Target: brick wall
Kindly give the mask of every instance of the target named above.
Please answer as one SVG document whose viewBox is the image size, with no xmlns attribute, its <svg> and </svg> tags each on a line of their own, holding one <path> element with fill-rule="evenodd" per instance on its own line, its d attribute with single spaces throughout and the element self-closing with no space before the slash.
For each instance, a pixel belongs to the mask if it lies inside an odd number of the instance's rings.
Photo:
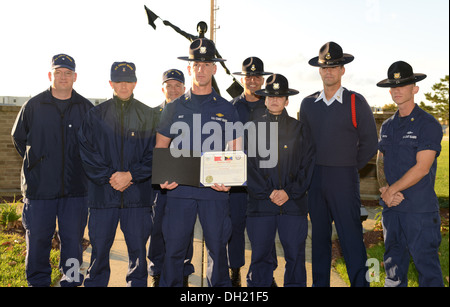
<svg viewBox="0 0 450 307">
<path fill-rule="evenodd" d="M 11 137 L 11 130 L 17 115 L 20 109 L 20 106 L 0 106 L 0 195 L 13 195 L 15 194 L 20 195 L 20 172 L 22 163 L 22 159 L 15 149 Z"/>
</svg>

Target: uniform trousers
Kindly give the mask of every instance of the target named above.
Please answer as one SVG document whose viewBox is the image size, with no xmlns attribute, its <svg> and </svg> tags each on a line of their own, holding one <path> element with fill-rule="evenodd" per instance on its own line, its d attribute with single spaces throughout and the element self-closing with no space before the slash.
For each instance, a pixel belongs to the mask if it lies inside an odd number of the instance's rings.
<svg viewBox="0 0 450 307">
<path fill-rule="evenodd" d="M 367 256 L 363 238 L 362 224 L 360 220 L 360 208 L 359 175 L 356 167 L 336 167 L 316 165 L 314 171 L 308 195 L 308 204 L 312 227 L 312 264 L 313 286 L 330 287 L 331 256 L 332 244 L 331 238 L 332 234 L 332 222 L 334 221 L 344 257 L 351 286 L 357 286 L 361 287 L 370 285 L 366 278 L 367 267 L 366 266 Z"/>
<path fill-rule="evenodd" d="M 208 261 L 206 274 L 208 286 L 213 287 L 230 287 L 231 283 L 228 271 L 227 255 L 226 246 L 231 234 L 231 223 L 229 215 L 229 206 L 228 199 L 222 200 L 206 200 L 171 197 L 169 196 L 167 200 L 165 213 L 163 219 L 163 233 L 165 241 L 166 250 L 165 259 L 160 281 L 160 287 L 181 287 L 183 283 L 184 262 L 191 240 L 197 216 L 198 215 L 202 228 L 208 255 Z"/>
<path fill-rule="evenodd" d="M 88 210 L 86 197 L 75 197 L 71 198 L 61 198 L 50 200 L 33 200 L 25 198 L 22 216 L 22 220 L 26 233 L 27 250 L 26 261 L 26 273 L 28 286 L 49 287 L 51 282 L 51 268 L 49 260 L 52 240 L 56 226 L 56 220 L 58 220 L 58 234 L 61 242 L 60 251 L 60 262 L 59 267 L 63 275 L 60 283 L 61 287 L 66 287 L 81 286 L 84 277 L 78 270 L 82 263 L 82 241 L 87 221 Z M 73 267 L 78 264 L 78 268 Z"/>
<path fill-rule="evenodd" d="M 248 195 L 246 191 L 242 191 L 240 190 L 235 192 L 233 191 L 234 187 L 232 186 L 229 200 L 230 204 L 230 215 L 232 226 L 232 232 L 231 237 L 228 243 L 228 250 L 227 248 L 228 255 L 229 267 L 235 269 L 242 267 L 245 263 L 245 237 L 246 215 L 248 200 Z"/>
<path fill-rule="evenodd" d="M 419 275 L 419 286 L 436 287 L 443 287 L 443 278 L 438 253 L 441 240 L 439 212 L 415 213 L 394 211 L 394 210 L 384 209 L 382 222 L 384 235 L 385 249 L 384 260 L 386 276 L 385 283 L 385 287 L 391 287 L 398 286 L 405 287 L 409 284 L 407 275 L 410 262 L 410 255 L 411 255 Z"/>
<path fill-rule="evenodd" d="M 248 193 L 245 191 L 236 191 L 235 193 L 232 186 L 229 200 L 230 206 L 230 215 L 232 227 L 232 233 L 229 241 L 227 250 L 228 254 L 228 262 L 229 268 L 235 269 L 240 268 L 245 265 L 245 231 L 247 214 L 246 216 L 248 201 Z M 275 242 L 274 244 L 272 258 L 273 256 L 273 270 L 276 270 L 278 263 L 275 246 Z"/>
<path fill-rule="evenodd" d="M 161 273 L 164 261 L 165 251 L 165 243 L 162 230 L 162 223 L 167 199 L 167 195 L 157 190 L 155 194 L 155 199 L 153 209 L 153 225 L 148 248 L 147 256 L 149 260 L 149 275 L 154 276 L 161 275 Z M 191 262 L 193 255 L 193 237 L 191 237 L 191 243 L 188 249 L 184 265 L 184 276 L 188 276 L 194 272 L 194 268 Z"/>
<path fill-rule="evenodd" d="M 116 230 L 120 220 L 120 227 L 123 233 L 127 247 L 129 260 L 128 272 L 126 278 L 127 286 L 134 287 L 146 287 L 148 278 L 146 255 L 146 244 L 150 236 L 152 223 L 151 216 L 151 207 L 142 207 L 138 208 L 114 208 L 100 209 L 90 208 L 89 213 L 89 236 L 92 247 L 91 261 L 84 284 L 85 287 L 107 287 L 111 273 L 109 257 L 111 248 L 115 238 Z"/>
<path fill-rule="evenodd" d="M 285 259 L 284 287 L 306 287 L 305 250 L 305 243 L 308 231 L 308 223 L 306 215 L 299 216 L 293 215 L 276 215 L 272 216 L 252 216 L 247 217 L 247 231 L 252 249 L 251 262 L 247 276 L 247 287 L 271 287 L 273 280 L 273 252 L 276 232 L 278 231 L 280 241 L 283 247 Z"/>
</svg>

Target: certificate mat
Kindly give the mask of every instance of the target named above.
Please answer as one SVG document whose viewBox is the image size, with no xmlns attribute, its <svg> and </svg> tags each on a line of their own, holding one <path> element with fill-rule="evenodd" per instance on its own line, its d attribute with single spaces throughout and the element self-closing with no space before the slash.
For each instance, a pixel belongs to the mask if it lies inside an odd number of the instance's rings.
<svg viewBox="0 0 450 307">
<path fill-rule="evenodd" d="M 200 165 L 201 161 L 200 157 L 184 157 L 174 158 L 171 153 L 169 148 L 154 148 L 153 152 L 152 173 L 152 184 L 162 184 L 166 181 L 170 182 L 176 182 L 182 185 L 199 186 L 200 170 Z"/>
</svg>

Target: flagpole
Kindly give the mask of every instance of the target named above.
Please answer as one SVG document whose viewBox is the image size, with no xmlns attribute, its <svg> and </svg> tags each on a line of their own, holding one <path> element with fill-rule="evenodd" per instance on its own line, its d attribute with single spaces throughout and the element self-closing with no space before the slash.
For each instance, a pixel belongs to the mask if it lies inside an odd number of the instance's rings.
<svg viewBox="0 0 450 307">
<path fill-rule="evenodd" d="M 210 40 L 215 41 L 214 35 L 215 31 L 215 18 L 214 14 L 215 6 L 215 0 L 211 0 L 210 17 Z"/>
</svg>

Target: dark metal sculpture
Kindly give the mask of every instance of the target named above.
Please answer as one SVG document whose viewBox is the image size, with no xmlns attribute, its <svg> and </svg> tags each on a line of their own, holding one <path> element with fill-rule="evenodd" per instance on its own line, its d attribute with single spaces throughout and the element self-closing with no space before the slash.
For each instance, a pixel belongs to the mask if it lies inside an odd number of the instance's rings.
<svg viewBox="0 0 450 307">
<path fill-rule="evenodd" d="M 204 38 L 207 31 L 208 27 L 206 23 L 202 21 L 197 24 L 197 28 L 198 36 L 188 33 L 182 30 L 178 27 L 174 25 L 170 22 L 162 19 L 144 5 L 147 14 L 148 20 L 149 25 L 153 27 L 156 30 L 155 22 L 158 18 L 162 20 L 163 24 L 170 27 L 178 33 L 185 37 L 191 42 L 198 38 Z M 231 97 L 236 97 L 240 95 L 243 91 L 243 87 L 231 74 L 229 70 L 226 66 L 224 62 L 220 62 L 225 71 L 228 75 L 232 76 L 233 82 L 227 90 Z M 220 95 L 220 91 L 214 77 L 213 79 L 213 87 Z M 223 58 L 221 57 L 216 48 L 216 58 Z"/>
</svg>

